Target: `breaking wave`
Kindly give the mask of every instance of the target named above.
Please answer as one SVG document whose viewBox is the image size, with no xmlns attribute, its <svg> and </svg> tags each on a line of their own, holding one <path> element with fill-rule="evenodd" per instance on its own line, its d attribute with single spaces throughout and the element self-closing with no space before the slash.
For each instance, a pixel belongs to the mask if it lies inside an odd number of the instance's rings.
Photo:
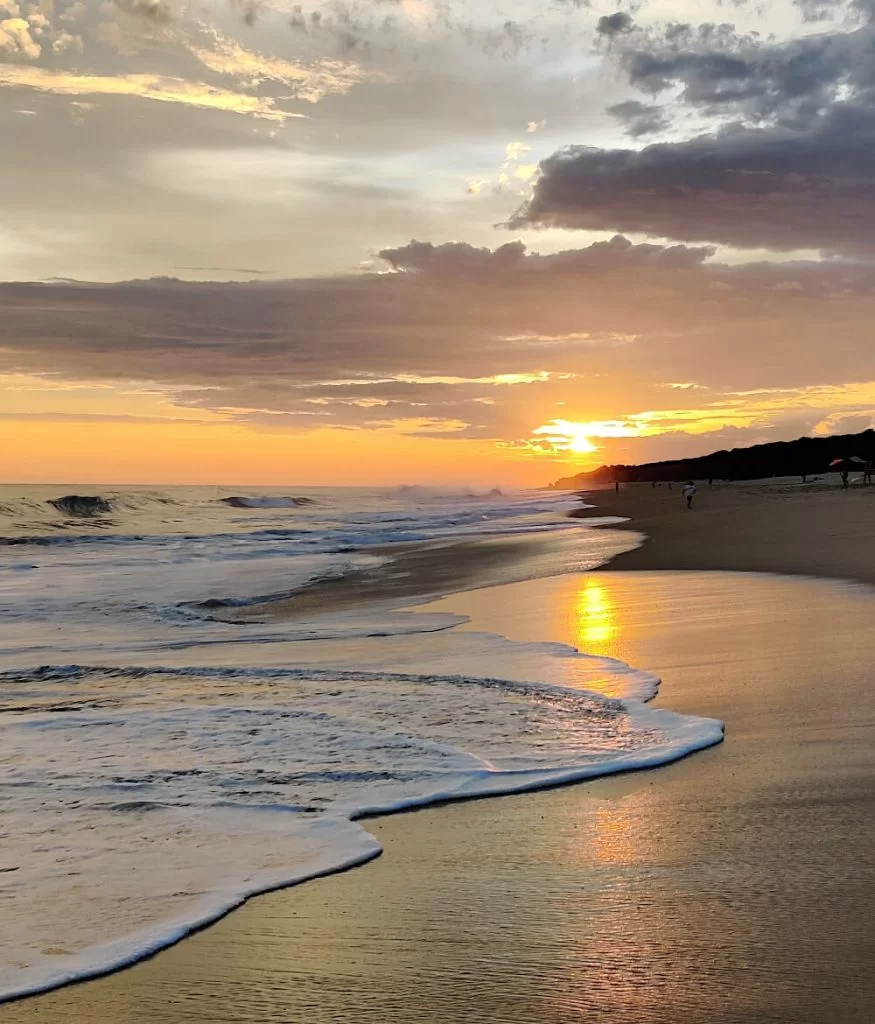
<svg viewBox="0 0 875 1024">
<path fill-rule="evenodd" d="M 50 499 L 48 503 L 59 511 L 71 516 L 82 517 L 110 514 L 114 509 L 111 501 L 100 496 L 89 496 L 73 494 L 54 499 Z"/>
</svg>

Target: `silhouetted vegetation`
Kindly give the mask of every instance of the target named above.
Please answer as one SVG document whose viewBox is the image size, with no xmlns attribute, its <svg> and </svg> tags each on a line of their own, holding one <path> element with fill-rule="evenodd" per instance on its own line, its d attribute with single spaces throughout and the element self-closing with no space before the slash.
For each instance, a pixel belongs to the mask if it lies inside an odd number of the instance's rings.
<svg viewBox="0 0 875 1024">
<path fill-rule="evenodd" d="M 639 465 L 607 465 L 590 472 L 584 472 L 558 480 L 551 487 L 558 489 L 583 489 L 594 484 L 636 482 L 698 480 L 749 480 L 780 476 L 798 476 L 804 478 L 827 473 L 832 460 L 857 458 L 875 460 L 875 430 L 869 429 L 861 433 L 814 438 L 804 437 L 790 442 L 776 442 L 715 452 L 696 458 L 666 461 Z"/>
</svg>

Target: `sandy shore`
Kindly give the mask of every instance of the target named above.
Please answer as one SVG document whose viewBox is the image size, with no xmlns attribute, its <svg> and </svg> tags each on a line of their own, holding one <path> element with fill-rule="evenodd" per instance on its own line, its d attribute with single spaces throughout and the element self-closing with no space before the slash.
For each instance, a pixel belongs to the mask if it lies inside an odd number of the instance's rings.
<svg viewBox="0 0 875 1024">
<path fill-rule="evenodd" d="M 874 940 L 870 907 L 875 881 L 871 828 L 875 806 L 875 703 L 871 686 L 875 640 L 875 591 L 860 585 L 733 573 L 611 571 L 510 584 L 462 593 L 427 607 L 470 615 L 470 627 L 522 639 L 557 640 L 628 661 L 663 677 L 660 706 L 725 720 L 725 743 L 666 768 L 541 793 L 450 806 L 368 822 L 386 853 L 364 868 L 252 901 L 219 924 L 129 971 L 0 1008 L 3 1024 L 225 1024 L 377 1024 L 567 1024 L 598 1020 L 610 1024 L 867 1024 L 875 1017 Z M 617 560 L 613 568 L 751 569 L 875 579 L 872 549 L 875 493 L 726 488 L 700 494 L 693 512 L 678 507 L 681 495 L 636 487 L 600 503 L 598 514 L 628 515 L 654 539 Z"/>
<path fill-rule="evenodd" d="M 691 569 L 751 571 L 797 574 L 875 582 L 875 486 L 857 486 L 844 490 L 832 484 L 765 483 L 700 485 L 692 511 L 687 510 L 678 486 L 653 488 L 648 484 L 623 485 L 618 495 L 613 490 L 592 492 L 587 498 L 599 507 L 579 513 L 581 517 L 610 515 L 630 518 L 628 527 L 648 535 L 642 547 L 617 557 L 610 566 L 616 570 Z"/>
</svg>

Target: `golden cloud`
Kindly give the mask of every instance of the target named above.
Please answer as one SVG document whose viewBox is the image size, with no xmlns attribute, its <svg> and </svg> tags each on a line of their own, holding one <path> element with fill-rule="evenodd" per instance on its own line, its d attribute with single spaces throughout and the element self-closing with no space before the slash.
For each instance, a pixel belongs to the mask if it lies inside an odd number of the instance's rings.
<svg viewBox="0 0 875 1024">
<path fill-rule="evenodd" d="M 132 96 L 151 100 L 248 115 L 279 122 L 306 116 L 278 109 L 273 99 L 254 96 L 212 86 L 200 82 L 153 74 L 132 74 L 113 76 L 83 75 L 34 67 L 0 64 L 0 87 L 28 88 L 36 91 L 70 96 L 93 95 Z"/>
<path fill-rule="evenodd" d="M 0 52 L 4 51 L 18 57 L 24 57 L 30 59 L 37 59 L 41 53 L 41 47 L 30 35 L 31 26 L 25 19 L 13 17 L 0 21 Z"/>
<path fill-rule="evenodd" d="M 385 75 L 365 71 L 356 64 L 327 59 L 308 64 L 283 59 L 248 50 L 217 32 L 210 31 L 214 44 L 213 48 L 191 46 L 190 51 L 201 63 L 215 73 L 237 77 L 243 80 L 248 86 L 253 87 L 264 81 L 279 82 L 294 89 L 295 98 L 314 103 L 328 95 L 342 95 L 364 80 L 387 80 Z"/>
</svg>

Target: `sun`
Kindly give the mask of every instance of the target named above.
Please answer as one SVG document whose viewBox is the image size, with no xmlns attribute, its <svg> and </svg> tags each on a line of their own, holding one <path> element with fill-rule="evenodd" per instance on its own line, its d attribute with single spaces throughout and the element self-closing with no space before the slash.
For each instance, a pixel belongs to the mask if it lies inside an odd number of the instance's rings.
<svg viewBox="0 0 875 1024">
<path fill-rule="evenodd" d="M 579 454 L 588 454 L 599 450 L 590 438 L 592 424 L 575 422 L 559 419 L 553 420 L 535 429 L 532 434 L 544 437 L 555 451 L 564 451 Z"/>
<path fill-rule="evenodd" d="M 583 431 L 573 433 L 568 438 L 567 450 L 576 453 L 591 453 L 599 450 L 596 446 Z"/>
<path fill-rule="evenodd" d="M 629 420 L 595 421 L 584 422 L 561 419 L 554 419 L 534 429 L 533 435 L 542 440 L 551 453 L 562 452 L 576 454 L 591 454 L 600 450 L 600 446 L 596 442 L 604 438 L 620 438 L 640 436 L 646 431 L 641 423 Z"/>
</svg>

